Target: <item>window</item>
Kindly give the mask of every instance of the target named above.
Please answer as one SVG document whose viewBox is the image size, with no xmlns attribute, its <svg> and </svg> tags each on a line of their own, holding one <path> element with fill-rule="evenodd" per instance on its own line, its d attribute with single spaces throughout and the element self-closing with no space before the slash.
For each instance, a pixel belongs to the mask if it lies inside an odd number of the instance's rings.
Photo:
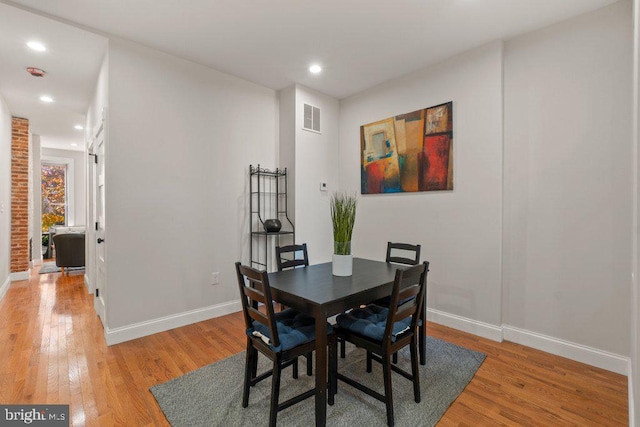
<svg viewBox="0 0 640 427">
<path fill-rule="evenodd" d="M 51 226 L 58 225 L 73 225 L 73 159 L 57 158 L 43 158 L 41 169 L 41 193 L 42 231 L 47 232 Z"/>
</svg>

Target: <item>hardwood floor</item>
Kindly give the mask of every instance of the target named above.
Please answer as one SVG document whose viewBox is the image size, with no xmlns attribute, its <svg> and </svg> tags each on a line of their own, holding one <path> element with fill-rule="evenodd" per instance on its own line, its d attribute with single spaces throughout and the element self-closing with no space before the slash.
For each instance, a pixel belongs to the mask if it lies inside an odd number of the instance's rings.
<svg viewBox="0 0 640 427">
<path fill-rule="evenodd" d="M 7 404 L 69 403 L 72 425 L 130 426 L 169 425 L 148 388 L 244 350 L 244 328 L 241 312 L 109 347 L 105 344 L 102 326 L 93 309 L 92 296 L 86 294 L 82 273 L 38 275 L 36 271 L 29 281 L 14 282 L 0 304 L 0 402 Z M 488 356 L 474 378 L 440 421 L 440 426 L 523 425 L 557 426 L 564 425 L 628 425 L 627 381 L 626 377 L 509 342 L 498 343 L 435 324 L 428 323 L 428 334 L 468 348 L 484 352 Z"/>
</svg>

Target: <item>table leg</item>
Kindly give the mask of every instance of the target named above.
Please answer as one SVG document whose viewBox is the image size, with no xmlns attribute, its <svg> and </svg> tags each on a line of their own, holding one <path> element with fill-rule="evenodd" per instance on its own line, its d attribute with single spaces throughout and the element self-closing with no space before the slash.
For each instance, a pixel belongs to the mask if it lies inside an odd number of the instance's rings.
<svg viewBox="0 0 640 427">
<path fill-rule="evenodd" d="M 327 326 L 326 317 L 316 316 L 316 324 L 315 328 L 316 334 L 316 371 L 315 394 L 315 414 L 317 427 L 323 427 L 326 425 L 327 383 Z"/>
</svg>

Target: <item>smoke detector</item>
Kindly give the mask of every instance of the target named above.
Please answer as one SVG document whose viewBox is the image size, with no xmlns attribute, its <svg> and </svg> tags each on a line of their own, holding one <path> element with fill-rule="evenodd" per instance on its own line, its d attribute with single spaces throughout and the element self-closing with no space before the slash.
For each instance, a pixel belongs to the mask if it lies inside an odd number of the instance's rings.
<svg viewBox="0 0 640 427">
<path fill-rule="evenodd" d="M 44 70 L 34 67 L 27 67 L 26 71 L 32 75 L 32 76 L 37 77 L 44 77 L 46 73 Z"/>
</svg>

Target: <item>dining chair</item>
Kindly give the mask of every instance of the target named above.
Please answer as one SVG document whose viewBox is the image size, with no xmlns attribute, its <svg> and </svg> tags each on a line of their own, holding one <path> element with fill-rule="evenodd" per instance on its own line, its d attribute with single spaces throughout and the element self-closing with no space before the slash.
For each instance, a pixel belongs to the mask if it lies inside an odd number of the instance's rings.
<svg viewBox="0 0 640 427">
<path fill-rule="evenodd" d="M 237 262 L 235 263 L 247 335 L 247 345 L 243 389 L 242 408 L 248 407 L 250 388 L 271 375 L 272 381 L 269 420 L 269 426 L 275 426 L 278 412 L 315 395 L 314 388 L 289 399 L 283 403 L 279 403 L 280 382 L 282 369 L 292 365 L 294 379 L 298 377 L 298 356 L 311 355 L 315 347 L 315 319 L 290 308 L 276 313 L 273 308 L 271 292 L 267 272 L 254 269 Z M 258 353 L 263 354 L 273 362 L 272 369 L 257 376 Z M 332 327 L 328 324 L 327 329 L 331 335 Z M 331 357 L 335 353 L 330 351 L 330 365 Z M 329 339 L 330 348 L 333 342 Z M 261 304 L 263 311 L 258 308 Z"/>
<path fill-rule="evenodd" d="M 290 268 L 305 267 L 309 266 L 307 247 L 306 243 L 299 245 L 291 245 L 279 247 L 276 247 L 276 256 L 278 267 L 278 271 L 282 271 Z M 346 358 L 346 349 L 344 341 L 340 339 L 340 358 Z M 310 357 L 307 357 L 307 374 L 312 376 L 312 367 Z M 296 258 L 295 254 L 298 252 L 302 252 L 303 256 L 302 258 Z M 281 309 L 285 309 L 285 306 L 281 304 Z"/>
<path fill-rule="evenodd" d="M 414 402 L 419 403 L 421 398 L 420 393 L 417 347 L 417 326 L 424 300 L 429 262 L 424 263 L 405 270 L 397 269 L 389 309 L 373 304 L 339 315 L 331 340 L 330 349 L 333 353 L 330 357 L 330 370 L 329 403 L 334 403 L 338 379 L 386 404 L 387 425 L 394 426 L 392 386 L 392 370 L 413 382 Z M 367 351 L 366 371 L 370 373 L 372 369 L 372 359 L 382 364 L 384 387 L 384 396 L 352 378 L 337 372 L 337 350 L 336 341 L 339 337 Z M 410 346 L 411 364 L 411 374 L 390 363 L 391 356 L 406 346 Z M 407 301 L 403 304 L 397 304 L 403 300 Z"/>
<path fill-rule="evenodd" d="M 276 246 L 276 258 L 278 271 L 282 271 L 285 269 L 300 267 L 304 267 L 309 265 L 307 247 L 306 243 L 298 245 Z M 296 258 L 296 253 L 302 252 L 303 258 Z"/>
<path fill-rule="evenodd" d="M 407 265 L 418 265 L 420 261 L 420 257 L 421 245 L 416 245 L 404 243 L 387 242 L 386 262 Z M 426 319 L 422 319 L 419 323 L 418 326 L 420 330 L 420 345 L 421 359 L 424 359 L 424 354 L 422 354 L 426 340 Z M 374 304 L 384 307 L 389 307 L 390 301 L 390 297 L 388 296 L 375 301 Z M 397 354 L 394 354 L 392 362 L 397 363 Z M 400 301 L 400 303 L 404 303 L 406 301 Z"/>
</svg>

